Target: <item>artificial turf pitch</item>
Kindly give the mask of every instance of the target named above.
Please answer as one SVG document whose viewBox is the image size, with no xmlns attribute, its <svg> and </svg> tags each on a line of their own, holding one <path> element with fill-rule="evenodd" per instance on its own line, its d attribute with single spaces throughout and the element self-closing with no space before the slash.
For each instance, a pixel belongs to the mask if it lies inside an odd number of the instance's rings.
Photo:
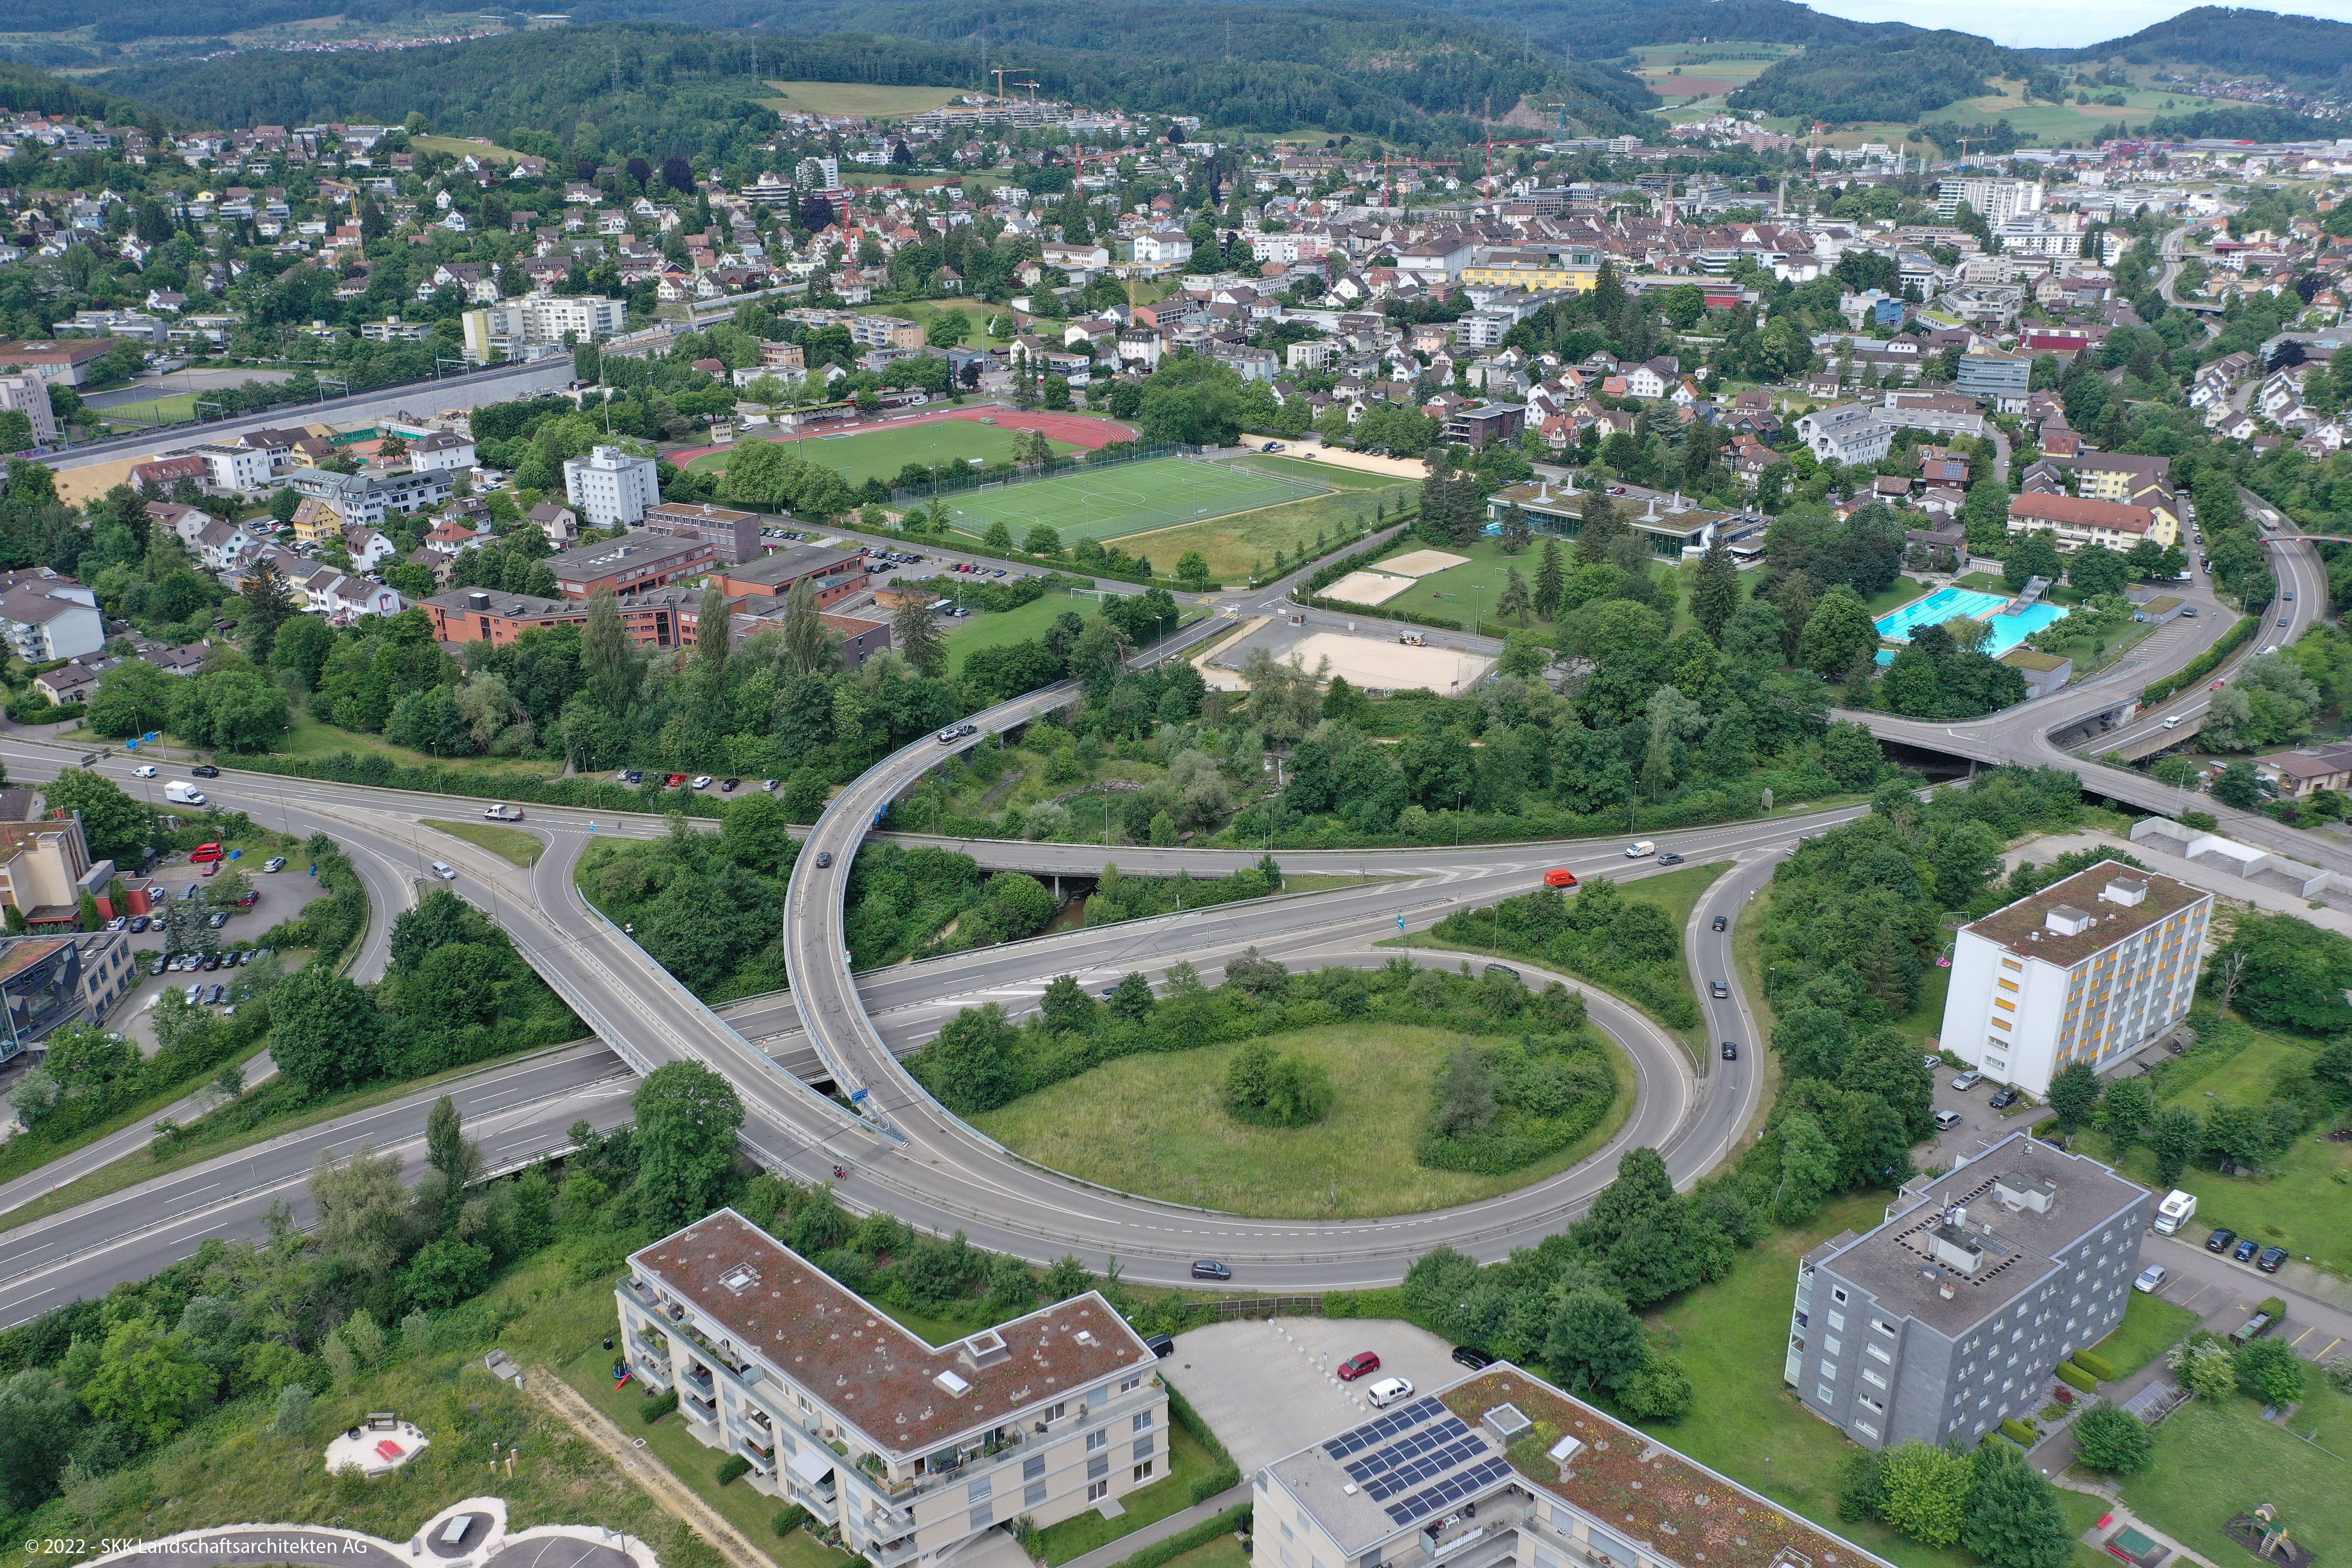
<svg viewBox="0 0 2352 1568">
<path fill-rule="evenodd" d="M 1028 529 L 1041 523 L 1055 530 L 1066 544 L 1081 538 L 1110 539 L 1297 500 L 1329 492 L 1326 487 L 1181 458 L 1163 458 L 1138 463 L 1071 472 L 1048 479 L 953 494 L 945 498 L 951 526 L 977 537 L 1002 520 L 1018 542 Z"/>
</svg>

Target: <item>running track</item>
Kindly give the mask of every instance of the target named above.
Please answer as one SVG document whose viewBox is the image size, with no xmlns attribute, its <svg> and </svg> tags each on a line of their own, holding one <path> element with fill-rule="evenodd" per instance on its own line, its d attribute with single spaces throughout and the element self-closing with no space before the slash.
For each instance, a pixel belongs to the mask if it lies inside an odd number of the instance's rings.
<svg viewBox="0 0 2352 1568">
<path fill-rule="evenodd" d="M 1048 437 L 1092 451 L 1118 440 L 1135 440 L 1137 432 L 1117 422 L 1068 414 L 981 405 L 833 426 L 809 438 L 826 439 L 951 420 L 979 421 L 994 417 L 1006 431 L 1041 429 Z M 731 450 L 731 447 L 712 445 L 663 455 L 665 459 L 680 468 L 709 454 Z"/>
</svg>

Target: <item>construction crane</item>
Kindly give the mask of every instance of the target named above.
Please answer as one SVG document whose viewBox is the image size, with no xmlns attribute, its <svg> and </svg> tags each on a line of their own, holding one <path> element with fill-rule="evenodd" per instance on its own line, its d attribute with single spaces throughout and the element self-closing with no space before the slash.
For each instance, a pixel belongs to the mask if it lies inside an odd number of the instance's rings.
<svg viewBox="0 0 2352 1568">
<path fill-rule="evenodd" d="M 1563 142 L 1568 139 L 1567 111 L 1570 105 L 1566 102 L 1551 102 L 1541 106 L 1558 110 L 1558 132 L 1557 140 Z"/>
<path fill-rule="evenodd" d="M 1019 76 L 1028 68 L 990 68 L 989 73 L 995 77 L 997 83 L 996 97 L 1001 100 L 1005 98 L 1005 86 L 1004 78 L 1008 75 Z M 1016 89 L 1025 85 L 1034 87 L 1034 83 L 1016 82 L 1013 84 Z"/>
<path fill-rule="evenodd" d="M 1967 163 L 1968 148 L 1975 142 L 1988 142 L 1990 138 L 1960 136 L 1958 140 L 1959 152 L 1957 166 L 1965 167 Z"/>
</svg>

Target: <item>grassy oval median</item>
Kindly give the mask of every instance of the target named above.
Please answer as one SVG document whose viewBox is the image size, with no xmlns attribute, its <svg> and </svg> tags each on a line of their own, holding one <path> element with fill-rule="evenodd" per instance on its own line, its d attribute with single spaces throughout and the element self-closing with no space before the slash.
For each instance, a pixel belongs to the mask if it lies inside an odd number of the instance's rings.
<svg viewBox="0 0 2352 1568">
<path fill-rule="evenodd" d="M 1415 1162 L 1414 1146 L 1428 1118 L 1438 1075 L 1449 1054 L 1470 1040 L 1454 1029 L 1365 1020 L 1265 1037 L 1263 1044 L 1324 1068 L 1338 1089 L 1328 1115 L 1310 1126 L 1289 1128 L 1244 1124 L 1225 1112 L 1221 1089 L 1238 1043 L 1122 1058 L 971 1118 L 982 1130 L 1026 1158 L 1084 1180 L 1151 1197 L 1257 1217 L 1352 1218 L 1432 1210 L 1515 1190 L 1574 1165 L 1607 1143 L 1631 1113 L 1635 1099 L 1633 1066 L 1613 1040 L 1604 1045 L 1617 1092 L 1600 1123 L 1568 1146 L 1518 1168 L 1495 1174 L 1428 1168 Z"/>
</svg>

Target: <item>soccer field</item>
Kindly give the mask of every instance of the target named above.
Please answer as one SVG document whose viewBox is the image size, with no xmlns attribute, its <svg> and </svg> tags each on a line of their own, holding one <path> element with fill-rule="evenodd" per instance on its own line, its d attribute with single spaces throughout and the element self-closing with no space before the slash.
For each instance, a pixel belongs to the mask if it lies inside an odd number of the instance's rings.
<svg viewBox="0 0 2352 1568">
<path fill-rule="evenodd" d="M 1010 462 L 1013 429 L 966 420 L 946 418 L 866 430 L 845 436 L 800 437 L 779 436 L 807 461 L 834 467 L 855 486 L 871 479 L 891 481 L 908 462 L 971 461 Z M 723 469 L 732 453 L 721 450 L 693 459 L 688 466 L 690 471 Z M 1051 442 L 1055 456 L 1066 456 L 1079 449 L 1068 442 Z M 765 438 L 746 435 L 740 445 Z"/>
<path fill-rule="evenodd" d="M 1327 494 L 1327 487 L 1181 458 L 1165 458 L 946 497 L 951 526 L 977 537 L 1002 520 L 1018 542 L 1028 528 L 1042 523 L 1055 530 L 1066 545 L 1084 537 L 1105 540 Z"/>
</svg>

